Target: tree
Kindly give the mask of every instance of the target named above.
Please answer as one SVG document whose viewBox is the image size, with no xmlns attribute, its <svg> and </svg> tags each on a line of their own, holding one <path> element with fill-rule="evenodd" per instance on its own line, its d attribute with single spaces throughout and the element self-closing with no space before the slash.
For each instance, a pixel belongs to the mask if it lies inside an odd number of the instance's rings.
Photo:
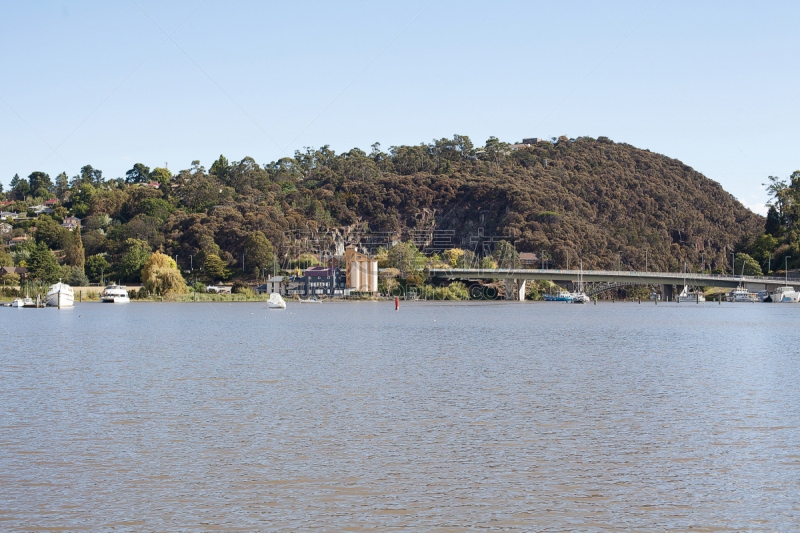
<svg viewBox="0 0 800 533">
<path fill-rule="evenodd" d="M 499 268 L 504 269 L 517 269 L 521 268 L 521 263 L 520 256 L 513 244 L 510 243 L 504 240 L 498 242 L 492 255 Z"/>
<path fill-rule="evenodd" d="M 271 243 L 261 231 L 257 231 L 250 234 L 246 239 L 245 246 L 246 259 L 248 264 L 254 266 L 261 272 L 265 268 L 273 264 L 273 247 Z"/>
<path fill-rule="evenodd" d="M 492 136 L 486 141 L 485 150 L 488 156 L 495 162 L 498 172 L 500 168 L 500 161 L 505 155 L 508 144 L 500 141 L 497 137 Z"/>
<path fill-rule="evenodd" d="M 221 279 L 225 279 L 231 274 L 226 267 L 226 263 L 217 255 L 213 254 L 209 254 L 206 259 L 203 267 L 205 272 L 212 280 Z"/>
<path fill-rule="evenodd" d="M 60 276 L 61 270 L 57 262 L 55 257 L 46 244 L 42 242 L 37 244 L 31 254 L 28 266 L 29 275 L 34 278 L 46 283 L 52 283 Z"/>
<path fill-rule="evenodd" d="M 0 267 L 13 267 L 14 265 L 14 261 L 12 257 L 4 251 L 0 249 Z"/>
<path fill-rule="evenodd" d="M 395 268 L 401 272 L 404 277 L 412 275 L 423 269 L 426 261 L 424 256 L 413 243 L 407 242 L 400 242 L 394 246 L 387 252 L 387 256 L 389 267 Z"/>
<path fill-rule="evenodd" d="M 142 282 L 149 293 L 156 294 L 163 296 L 175 295 L 179 295 L 187 293 L 188 289 L 175 261 L 170 257 L 157 251 L 152 254 L 142 269 L 141 278 Z"/>
<path fill-rule="evenodd" d="M 80 169 L 80 179 L 82 183 L 86 184 L 90 184 L 94 186 L 100 186 L 104 181 L 102 175 L 102 171 L 98 169 L 94 169 L 91 165 L 86 165 Z"/>
<path fill-rule="evenodd" d="M 214 176 L 222 183 L 227 185 L 229 180 L 230 169 L 230 165 L 227 159 L 222 155 L 220 155 L 219 159 L 215 161 L 209 169 L 209 173 Z"/>
<path fill-rule="evenodd" d="M 85 274 L 82 268 L 75 266 L 70 268 L 64 273 L 65 277 L 64 281 L 65 283 L 74 287 L 81 287 L 88 286 L 89 282 L 88 278 Z"/>
<path fill-rule="evenodd" d="M 89 183 L 83 181 L 73 192 L 71 199 L 72 204 L 71 209 L 74 215 L 78 217 L 84 217 L 89 211 L 91 201 L 96 192 L 95 187 Z"/>
<path fill-rule="evenodd" d="M 70 232 L 52 220 L 43 219 L 37 222 L 37 228 L 34 233 L 34 237 L 37 241 L 45 244 L 50 248 L 57 249 L 62 247 L 69 233 Z"/>
<path fill-rule="evenodd" d="M 459 261 L 464 255 L 464 250 L 457 248 L 452 248 L 442 252 L 442 257 L 443 261 L 447 262 L 451 267 L 455 267 L 458 265 Z"/>
<path fill-rule="evenodd" d="M 30 191 L 30 187 L 28 181 L 21 179 L 17 174 L 11 179 L 10 187 L 10 191 L 14 197 L 15 200 L 24 200 Z"/>
<path fill-rule="evenodd" d="M 30 191 L 37 191 L 40 189 L 44 189 L 47 194 L 53 189 L 53 184 L 48 174 L 40 171 L 35 171 L 28 176 L 29 185 Z"/>
<path fill-rule="evenodd" d="M 148 183 L 150 174 L 150 168 L 141 163 L 136 163 L 133 168 L 127 171 L 125 181 L 130 184 Z"/>
<path fill-rule="evenodd" d="M 167 187 L 167 189 L 170 185 L 172 177 L 172 174 L 167 168 L 155 167 L 150 174 L 150 179 L 159 183 L 162 188 Z"/>
<path fill-rule="evenodd" d="M 19 274 L 15 272 L 5 274 L 2 278 L 3 284 L 8 285 L 14 286 L 19 285 L 21 279 Z"/>
<path fill-rule="evenodd" d="M 55 195 L 61 200 L 69 189 L 69 181 L 66 172 L 62 172 L 56 177 L 55 186 Z"/>
<path fill-rule="evenodd" d="M 758 262 L 749 255 L 745 253 L 736 253 L 734 259 L 734 271 L 735 275 L 758 276 L 762 276 L 763 274 L 762 270 Z"/>
<path fill-rule="evenodd" d="M 70 264 L 78 268 L 83 272 L 85 261 L 85 253 L 81 236 L 81 227 L 76 227 L 73 232 L 73 244 L 70 255 Z"/>
<path fill-rule="evenodd" d="M 133 281 L 140 278 L 142 269 L 150 257 L 150 246 L 144 241 L 129 238 L 124 242 L 127 249 L 120 262 L 120 277 L 125 280 L 129 281 Z"/>
<path fill-rule="evenodd" d="M 86 261 L 85 271 L 90 279 L 96 281 L 100 281 L 104 275 L 110 271 L 110 265 L 103 255 L 99 254 L 90 256 Z"/>
</svg>

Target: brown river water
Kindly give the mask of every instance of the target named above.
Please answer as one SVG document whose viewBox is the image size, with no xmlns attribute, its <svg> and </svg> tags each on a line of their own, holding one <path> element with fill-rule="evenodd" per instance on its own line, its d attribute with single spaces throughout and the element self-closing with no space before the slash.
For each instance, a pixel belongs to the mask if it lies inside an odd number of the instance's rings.
<svg viewBox="0 0 800 533">
<path fill-rule="evenodd" d="M 604 303 L 582 306 L 557 303 L 404 303 L 396 313 L 393 302 L 291 304 L 283 311 L 265 309 L 263 303 L 133 303 L 128 305 L 80 304 L 68 311 L 0 308 L 0 531 L 690 531 L 800 531 L 800 305 Z"/>
</svg>

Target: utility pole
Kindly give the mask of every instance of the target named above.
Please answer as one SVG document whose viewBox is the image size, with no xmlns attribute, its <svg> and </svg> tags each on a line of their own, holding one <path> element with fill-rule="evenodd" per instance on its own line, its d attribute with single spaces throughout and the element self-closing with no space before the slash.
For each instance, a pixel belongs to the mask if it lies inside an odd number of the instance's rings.
<svg viewBox="0 0 800 533">
<path fill-rule="evenodd" d="M 646 258 L 646 273 L 648 273 L 648 252 L 649 251 L 645 250 Z"/>
<path fill-rule="evenodd" d="M 732 270 L 732 274 L 735 278 L 735 252 L 730 252 L 730 253 L 732 256 L 732 264 L 731 266 Z"/>
</svg>

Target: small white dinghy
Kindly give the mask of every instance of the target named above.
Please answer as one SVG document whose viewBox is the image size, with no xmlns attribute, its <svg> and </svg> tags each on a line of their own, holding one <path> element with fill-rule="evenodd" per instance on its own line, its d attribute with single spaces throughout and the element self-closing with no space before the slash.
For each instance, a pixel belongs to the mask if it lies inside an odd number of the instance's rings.
<svg viewBox="0 0 800 533">
<path fill-rule="evenodd" d="M 286 309 L 286 303 L 283 299 L 280 294 L 276 293 L 272 293 L 268 301 L 268 309 Z"/>
</svg>

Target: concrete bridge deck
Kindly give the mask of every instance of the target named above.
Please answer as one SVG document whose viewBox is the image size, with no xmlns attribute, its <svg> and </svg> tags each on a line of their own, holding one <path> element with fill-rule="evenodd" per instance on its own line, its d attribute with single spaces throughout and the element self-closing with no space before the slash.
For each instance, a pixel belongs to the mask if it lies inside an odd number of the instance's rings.
<svg viewBox="0 0 800 533">
<path fill-rule="evenodd" d="M 706 286 L 726 288 L 734 288 L 741 285 L 751 290 L 773 290 L 778 287 L 788 285 L 796 289 L 800 288 L 800 279 L 768 276 L 744 276 L 689 273 L 590 270 L 539 269 L 427 269 L 429 277 L 444 279 L 504 279 L 507 283 L 517 281 L 522 292 L 525 280 L 546 280 L 556 282 L 577 282 L 582 281 L 587 284 L 607 283 L 611 288 L 627 285 L 662 285 L 671 296 L 673 285 L 681 288 L 685 286 Z"/>
</svg>

